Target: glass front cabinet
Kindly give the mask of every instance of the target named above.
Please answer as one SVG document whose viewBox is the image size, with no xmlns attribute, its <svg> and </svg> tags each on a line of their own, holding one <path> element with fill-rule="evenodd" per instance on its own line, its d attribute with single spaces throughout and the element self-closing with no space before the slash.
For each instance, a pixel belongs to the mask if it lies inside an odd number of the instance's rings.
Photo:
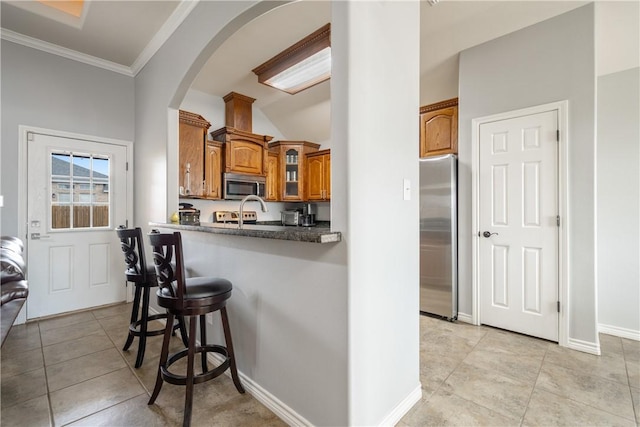
<svg viewBox="0 0 640 427">
<path fill-rule="evenodd" d="M 318 151 L 320 145 L 306 141 L 279 141 L 269 144 L 269 149 L 279 153 L 280 172 L 280 200 L 285 201 L 302 201 L 306 200 L 305 190 L 306 160 L 306 154 Z"/>
</svg>

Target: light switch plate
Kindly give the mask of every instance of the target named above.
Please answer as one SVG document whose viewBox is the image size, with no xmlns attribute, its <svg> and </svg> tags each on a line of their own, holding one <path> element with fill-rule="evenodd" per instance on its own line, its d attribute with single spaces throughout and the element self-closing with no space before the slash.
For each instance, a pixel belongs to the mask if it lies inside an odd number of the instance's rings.
<svg viewBox="0 0 640 427">
<path fill-rule="evenodd" d="M 411 200 L 411 181 L 408 179 L 404 179 L 403 182 L 403 199 L 406 201 Z"/>
</svg>

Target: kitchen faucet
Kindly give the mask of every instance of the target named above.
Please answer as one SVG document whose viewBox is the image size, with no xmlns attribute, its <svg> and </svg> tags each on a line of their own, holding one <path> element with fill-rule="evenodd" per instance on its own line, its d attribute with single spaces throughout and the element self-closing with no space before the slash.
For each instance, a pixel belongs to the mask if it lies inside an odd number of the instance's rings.
<svg viewBox="0 0 640 427">
<path fill-rule="evenodd" d="M 238 221 L 239 229 L 243 229 L 243 208 L 246 201 L 252 200 L 260 202 L 262 211 L 267 212 L 268 210 L 266 204 L 264 200 L 258 196 L 254 195 L 248 195 L 242 199 L 240 203 L 239 212 L 239 216 Z"/>
</svg>

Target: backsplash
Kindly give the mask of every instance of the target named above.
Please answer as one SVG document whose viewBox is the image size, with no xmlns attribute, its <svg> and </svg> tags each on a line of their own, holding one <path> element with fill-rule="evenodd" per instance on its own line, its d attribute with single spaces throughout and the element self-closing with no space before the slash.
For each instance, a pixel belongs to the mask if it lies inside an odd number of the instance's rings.
<svg viewBox="0 0 640 427">
<path fill-rule="evenodd" d="M 200 219 L 201 222 L 214 222 L 213 212 L 218 211 L 235 211 L 239 210 L 240 201 L 192 199 L 184 199 L 180 198 L 179 203 L 189 203 L 201 212 Z M 259 221 L 281 221 L 281 211 L 297 205 L 301 208 L 305 203 L 301 202 L 297 203 L 287 202 L 266 202 L 268 208 L 268 212 L 262 212 L 258 202 L 250 201 L 244 204 L 244 210 L 256 211 Z M 330 202 L 313 203 L 316 208 L 316 221 L 330 221 L 331 215 Z"/>
</svg>

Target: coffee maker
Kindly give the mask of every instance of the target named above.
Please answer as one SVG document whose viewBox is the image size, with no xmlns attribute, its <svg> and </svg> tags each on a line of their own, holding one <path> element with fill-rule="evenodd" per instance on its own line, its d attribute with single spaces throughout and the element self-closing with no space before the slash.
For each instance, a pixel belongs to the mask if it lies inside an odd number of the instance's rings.
<svg viewBox="0 0 640 427">
<path fill-rule="evenodd" d="M 310 203 L 305 203 L 303 206 L 303 211 L 300 217 L 300 226 L 308 227 L 315 226 L 316 206 Z"/>
</svg>

